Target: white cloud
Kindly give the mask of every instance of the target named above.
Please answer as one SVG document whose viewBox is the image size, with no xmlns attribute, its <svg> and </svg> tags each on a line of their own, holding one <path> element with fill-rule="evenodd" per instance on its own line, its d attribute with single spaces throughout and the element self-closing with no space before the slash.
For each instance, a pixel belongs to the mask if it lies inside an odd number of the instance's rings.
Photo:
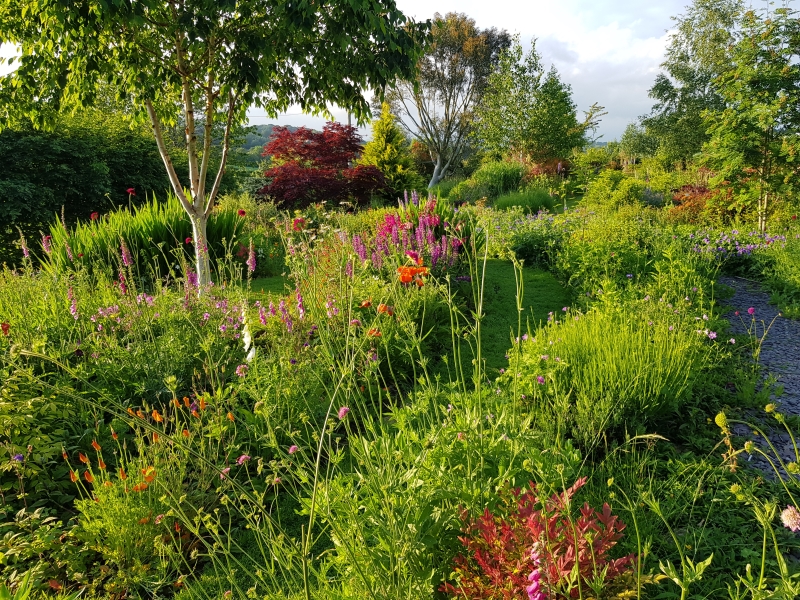
<svg viewBox="0 0 800 600">
<path fill-rule="evenodd" d="M 9 58 L 14 56 L 17 54 L 17 50 L 15 46 L 11 44 L 0 44 L 0 58 Z M 2 63 L 4 64 L 0 64 L 0 76 L 4 75 L 14 70 L 17 65 L 13 64 L 9 65 L 6 63 Z"/>
</svg>

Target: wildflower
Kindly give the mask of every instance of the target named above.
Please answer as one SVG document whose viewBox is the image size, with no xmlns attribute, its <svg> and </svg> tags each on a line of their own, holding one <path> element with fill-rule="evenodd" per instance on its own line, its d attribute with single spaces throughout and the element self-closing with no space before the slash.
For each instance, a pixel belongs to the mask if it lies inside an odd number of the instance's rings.
<svg viewBox="0 0 800 600">
<path fill-rule="evenodd" d="M 108 488 L 113 487 L 113 483 L 112 482 L 107 480 L 103 484 L 103 486 Z"/>
<path fill-rule="evenodd" d="M 545 600 L 546 596 L 542 591 L 540 581 L 541 577 L 540 568 L 540 560 L 538 552 L 538 544 L 535 543 L 531 551 L 531 558 L 534 568 L 527 578 L 531 583 L 526 588 L 527 595 L 529 600 Z"/>
<path fill-rule="evenodd" d="M 122 480 L 126 480 L 128 476 L 124 469 L 125 468 L 120 468 L 118 472 L 119 478 Z"/>
<path fill-rule="evenodd" d="M 288 450 L 288 453 L 291 455 L 297 452 L 299 449 L 297 445 L 291 445 Z"/>
<path fill-rule="evenodd" d="M 222 469 L 220 473 L 220 479 L 223 480 L 225 479 L 230 470 L 230 467 L 225 467 L 227 468 Z"/>
<path fill-rule="evenodd" d="M 735 344 L 735 338 L 731 338 L 729 341 L 730 344 Z"/>
<path fill-rule="evenodd" d="M 372 328 L 368 330 L 367 335 L 371 337 L 381 337 L 382 335 L 380 331 L 376 328 Z"/>
<path fill-rule="evenodd" d="M 361 326 L 361 321 L 358 319 L 353 319 L 350 321 L 350 325 L 353 327 L 357 327 Z"/>
<path fill-rule="evenodd" d="M 297 232 L 302 231 L 305 227 L 306 221 L 303 217 L 293 218 L 292 225 L 292 229 Z"/>
<path fill-rule="evenodd" d="M 382 303 L 378 305 L 377 312 L 380 314 L 386 314 L 393 317 L 394 311 L 393 307 L 391 307 L 385 304 Z"/>
<path fill-rule="evenodd" d="M 118 436 L 117 432 L 114 431 L 112 427 L 111 429 L 112 439 L 116 441 L 117 439 L 118 441 Z"/>
<path fill-rule="evenodd" d="M 714 422 L 720 429 L 725 430 L 728 428 L 727 418 L 724 412 L 719 412 L 715 417 Z"/>
<path fill-rule="evenodd" d="M 77 482 L 79 478 L 77 472 L 71 470 L 70 473 L 70 478 L 73 483 Z"/>
<path fill-rule="evenodd" d="M 668 331 L 672 331 L 674 330 L 674 326 L 670 325 L 668 329 L 670 330 Z"/>
<path fill-rule="evenodd" d="M 230 412 L 228 412 L 226 416 L 226 417 L 229 421 L 234 422 L 235 420 L 234 415 Z"/>
<path fill-rule="evenodd" d="M 629 279 L 632 279 L 633 277 L 633 275 L 632 274 L 628 274 L 625 276 Z"/>
<path fill-rule="evenodd" d="M 191 244 L 193 240 L 192 239 L 191 237 L 186 237 L 185 240 L 185 244 Z"/>
<path fill-rule="evenodd" d="M 65 461 L 68 460 L 68 456 L 66 452 L 62 446 L 62 457 Z"/>
<path fill-rule="evenodd" d="M 295 358 L 291 358 L 289 362 L 290 362 L 291 365 L 293 365 L 297 364 L 297 360 Z"/>
<path fill-rule="evenodd" d="M 279 477 L 276 477 L 273 482 L 273 485 L 278 485 L 283 480 Z"/>
<path fill-rule="evenodd" d="M 187 396 L 183 397 L 183 402 L 184 406 L 188 408 L 190 405 L 190 400 Z"/>
<path fill-rule="evenodd" d="M 52 236 L 48 235 L 42 237 L 42 246 L 46 253 L 50 254 L 52 249 L 51 246 Z"/>
<path fill-rule="evenodd" d="M 159 440 L 159 434 L 153 431 L 152 438 L 153 443 L 157 443 Z"/>
<path fill-rule="evenodd" d="M 423 260 L 419 253 L 415 251 L 407 251 L 405 254 L 418 265 L 420 266 L 423 264 Z"/>
<path fill-rule="evenodd" d="M 350 412 L 350 410 L 347 406 L 343 406 L 339 409 L 338 413 L 338 417 L 340 420 L 344 419 L 346 415 Z"/>
<path fill-rule="evenodd" d="M 0 323 L 0 329 L 5 337 L 9 335 L 10 328 L 10 324 L 7 322 L 4 322 Z"/>
<path fill-rule="evenodd" d="M 129 195 L 134 196 L 136 196 L 135 188 L 133 187 L 131 187 L 126 190 L 126 191 Z"/>
<path fill-rule="evenodd" d="M 84 479 L 85 479 L 87 483 L 92 483 L 94 482 L 94 478 L 90 471 L 89 472 L 88 470 L 84 472 Z"/>
<path fill-rule="evenodd" d="M 156 471 L 153 466 L 149 466 L 141 470 L 142 475 L 143 475 L 146 482 L 152 482 L 156 475 Z"/>
<path fill-rule="evenodd" d="M 190 433 L 188 429 L 183 429 L 182 434 L 183 436 L 187 438 L 190 437 Z"/>
<path fill-rule="evenodd" d="M 777 408 L 777 405 L 774 403 L 770 403 L 765 406 L 765 412 L 769 413 L 773 413 Z"/>
<path fill-rule="evenodd" d="M 749 307 L 747 311 L 749 315 L 753 316 L 755 312 L 755 308 L 753 307 Z"/>
<path fill-rule="evenodd" d="M 360 305 L 360 308 L 368 308 L 372 306 L 371 301 L 369 298 L 368 300 L 364 300 Z"/>
<path fill-rule="evenodd" d="M 161 523 L 165 516 L 164 514 L 159 514 L 154 520 L 154 522 L 157 526 L 158 525 Z"/>
<path fill-rule="evenodd" d="M 163 418 L 160 414 L 155 408 L 152 412 L 152 416 L 153 420 L 159 423 L 163 422 Z"/>
<path fill-rule="evenodd" d="M 739 311 L 736 311 L 734 312 L 735 316 L 739 316 L 740 315 Z"/>
<path fill-rule="evenodd" d="M 237 458 L 237 464 L 241 466 L 242 465 L 246 462 L 248 462 L 252 458 L 248 455 L 244 454 Z"/>
<path fill-rule="evenodd" d="M 251 273 L 255 271 L 256 267 L 256 259 L 254 242 L 251 237 L 249 247 L 249 251 L 248 258 L 246 262 L 248 268 Z"/>
<path fill-rule="evenodd" d="M 98 460 L 98 465 L 101 470 L 105 470 L 106 469 L 106 465 L 101 457 Z"/>
<path fill-rule="evenodd" d="M 239 215 L 237 216 L 243 217 L 246 215 L 246 211 L 243 209 L 238 209 L 237 214 Z"/>
<path fill-rule="evenodd" d="M 147 489 L 149 484 L 142 482 L 133 486 L 132 490 L 135 492 L 141 492 Z"/>
<path fill-rule="evenodd" d="M 81 463 L 88 464 L 89 462 L 89 460 L 87 456 L 82 453 L 79 453 L 79 459 Z"/>
<path fill-rule="evenodd" d="M 94 449 L 98 452 L 101 450 L 101 446 L 95 441 L 97 440 L 93 440 L 91 444 Z"/>
<path fill-rule="evenodd" d="M 543 376 L 539 375 L 536 379 L 538 384 L 542 385 L 545 383 L 545 379 Z"/>
<path fill-rule="evenodd" d="M 23 455 L 18 453 L 13 456 L 12 459 L 17 462 L 22 462 L 24 461 L 24 457 Z"/>
<path fill-rule="evenodd" d="M 703 314 L 702 317 L 703 320 L 708 321 L 708 316 L 707 314 Z"/>
<path fill-rule="evenodd" d="M 132 257 L 126 244 L 123 238 L 120 245 L 122 262 L 125 267 L 130 267 L 133 263 Z"/>
<path fill-rule="evenodd" d="M 716 332 L 710 331 L 708 334 L 709 339 L 713 340 L 716 339 L 717 335 L 717 333 Z"/>
<path fill-rule="evenodd" d="M 245 376 L 246 375 L 249 368 L 249 366 L 245 364 L 241 364 L 237 366 L 235 371 L 237 376 L 241 378 Z"/>
<path fill-rule="evenodd" d="M 200 417 L 199 413 L 195 410 L 192 410 L 191 415 L 196 418 L 200 418 Z"/>
<path fill-rule="evenodd" d="M 199 400 L 199 406 L 200 410 L 205 410 L 207 405 L 206 401 L 204 397 L 200 397 Z"/>
<path fill-rule="evenodd" d="M 795 506 L 790 505 L 781 512 L 781 520 L 784 526 L 794 532 L 800 531 L 800 512 Z"/>
<path fill-rule="evenodd" d="M 458 432 L 457 435 L 457 439 L 460 440 L 464 440 L 465 438 L 465 434 L 462 432 Z"/>
</svg>

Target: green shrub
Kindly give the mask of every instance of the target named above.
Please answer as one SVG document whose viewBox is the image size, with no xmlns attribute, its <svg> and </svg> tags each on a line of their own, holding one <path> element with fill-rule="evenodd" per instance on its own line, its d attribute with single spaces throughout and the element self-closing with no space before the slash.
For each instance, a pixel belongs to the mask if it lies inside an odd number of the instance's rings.
<svg viewBox="0 0 800 600">
<path fill-rule="evenodd" d="M 439 182 L 431 191 L 439 198 L 448 198 L 454 187 L 465 180 L 465 177 L 449 177 Z"/>
<path fill-rule="evenodd" d="M 584 314 L 568 311 L 559 316 L 553 315 L 549 324 L 522 343 L 519 367 L 512 370 L 522 374 L 518 384 L 532 410 L 539 415 L 538 427 L 550 427 L 568 435 L 585 447 L 592 448 L 606 439 L 624 440 L 626 433 L 651 432 L 658 417 L 679 411 L 692 396 L 695 387 L 702 379 L 711 359 L 709 337 L 699 332 L 693 316 L 682 310 L 676 315 L 661 303 L 648 299 L 633 305 L 616 306 L 606 302 Z"/>
<path fill-rule="evenodd" d="M 494 207 L 499 210 L 506 210 L 512 207 L 517 207 L 522 208 L 525 213 L 536 213 L 543 209 L 552 209 L 554 204 L 553 199 L 547 190 L 539 187 L 532 187 L 523 191 L 513 192 L 505 194 L 496 199 L 494 203 Z"/>
<path fill-rule="evenodd" d="M 503 161 L 487 163 L 483 165 L 473 173 L 471 177 L 455 186 L 450 192 L 448 197 L 453 202 L 472 202 L 485 196 L 491 200 L 505 193 L 517 190 L 525 172 L 525 167 L 520 163 Z"/>
<path fill-rule="evenodd" d="M 588 185 L 584 200 L 585 204 L 602 206 L 611 209 L 619 208 L 624 205 L 641 203 L 645 187 L 641 182 L 625 175 L 622 171 L 612 170 L 605 170 Z"/>
</svg>

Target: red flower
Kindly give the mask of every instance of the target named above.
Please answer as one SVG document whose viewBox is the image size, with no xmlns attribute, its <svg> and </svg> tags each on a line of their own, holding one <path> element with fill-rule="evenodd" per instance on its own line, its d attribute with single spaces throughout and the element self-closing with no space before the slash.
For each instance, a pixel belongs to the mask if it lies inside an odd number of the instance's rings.
<svg viewBox="0 0 800 600">
<path fill-rule="evenodd" d="M 184 239 L 186 244 L 191 244 L 193 240 L 192 239 L 191 237 L 188 237 Z"/>
<path fill-rule="evenodd" d="M 292 229 L 297 232 L 301 231 L 305 228 L 306 220 L 303 218 L 294 218 L 292 224 Z"/>
<path fill-rule="evenodd" d="M 99 213 L 97 212 L 92 212 L 90 215 L 90 220 L 92 220 L 93 221 L 98 219 L 99 217 Z"/>
<path fill-rule="evenodd" d="M 131 187 L 132 188 L 128 188 L 126 191 L 129 195 L 136 196 L 135 188 Z"/>
<path fill-rule="evenodd" d="M 246 211 L 243 209 L 239 209 L 238 211 L 238 215 L 241 217 L 243 217 L 246 215 Z"/>
<path fill-rule="evenodd" d="M 796 214 L 791 216 L 792 220 L 796 220 L 797 219 L 797 215 Z"/>
<path fill-rule="evenodd" d="M 8 322 L 4 322 L 0 323 L 0 331 L 1 329 L 4 336 L 8 336 L 9 335 L 10 325 Z"/>
</svg>

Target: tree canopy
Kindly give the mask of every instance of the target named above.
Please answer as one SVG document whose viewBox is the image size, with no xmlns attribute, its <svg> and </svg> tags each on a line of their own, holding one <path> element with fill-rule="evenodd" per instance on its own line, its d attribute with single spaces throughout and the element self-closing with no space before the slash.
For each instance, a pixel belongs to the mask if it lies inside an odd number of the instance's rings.
<svg viewBox="0 0 800 600">
<path fill-rule="evenodd" d="M 362 122 L 370 112 L 363 93 L 366 89 L 382 90 L 397 77 L 411 80 L 429 24 L 412 22 L 397 8 L 394 0 L 324 0 L 289 2 L 278 0 L 142 0 L 135 2 L 41 2 L 37 0 L 3 0 L 0 4 L 0 42 L 16 43 L 21 51 L 17 70 L 0 79 L 0 123 L 29 118 L 38 126 L 47 126 L 59 110 L 94 104 L 104 84 L 131 101 L 131 117 L 150 121 L 173 189 L 193 223 L 200 288 L 211 280 L 205 241 L 205 227 L 225 170 L 231 127 L 246 120 L 246 110 L 255 104 L 272 116 L 296 103 L 306 112 L 326 112 L 329 102 L 348 109 Z M 162 135 L 164 126 L 177 123 L 182 117 L 189 170 L 188 181 L 180 181 Z M 211 185 L 206 187 L 214 125 L 223 122 L 221 163 Z M 203 134 L 198 144 L 197 125 L 201 125 Z"/>
</svg>

